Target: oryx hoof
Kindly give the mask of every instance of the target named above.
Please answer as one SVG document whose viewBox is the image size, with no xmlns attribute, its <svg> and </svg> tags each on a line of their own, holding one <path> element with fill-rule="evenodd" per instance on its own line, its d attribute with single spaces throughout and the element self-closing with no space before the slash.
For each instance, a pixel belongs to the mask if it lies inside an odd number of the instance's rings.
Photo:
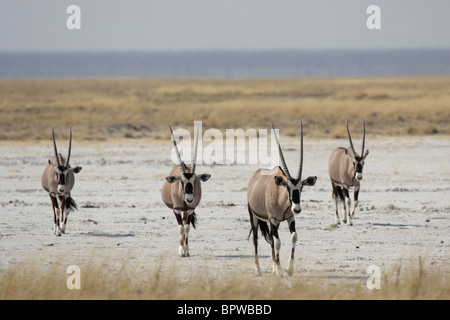
<svg viewBox="0 0 450 320">
<path fill-rule="evenodd" d="M 282 278 L 283 276 L 283 271 L 279 265 L 275 266 L 277 267 L 273 267 L 272 272 L 272 274 L 274 274 L 279 277 Z"/>
<path fill-rule="evenodd" d="M 347 220 L 343 220 L 343 223 L 346 224 L 347 224 Z"/>
<path fill-rule="evenodd" d="M 190 253 L 189 252 L 184 250 L 185 249 L 180 248 L 179 252 L 179 256 L 182 257 L 190 257 Z"/>
</svg>

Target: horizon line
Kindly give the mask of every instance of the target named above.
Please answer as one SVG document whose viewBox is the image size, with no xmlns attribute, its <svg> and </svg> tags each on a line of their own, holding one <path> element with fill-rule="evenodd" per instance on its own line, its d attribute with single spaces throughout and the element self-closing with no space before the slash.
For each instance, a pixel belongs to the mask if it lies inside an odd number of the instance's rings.
<svg viewBox="0 0 450 320">
<path fill-rule="evenodd" d="M 249 48 L 225 48 L 173 49 L 157 49 L 153 50 L 149 49 L 101 49 L 97 50 L 87 49 L 68 50 L 62 49 L 51 50 L 45 49 L 20 49 L 16 50 L 10 49 L 0 49 L 0 54 L 9 53 L 14 54 L 19 53 L 59 53 L 63 54 L 76 53 L 146 53 L 150 54 L 167 53 L 261 53 L 284 52 L 334 52 L 375 52 L 398 51 L 450 51 L 450 47 L 436 47 L 418 46 L 416 47 L 378 47 L 356 48 L 337 48 L 335 47 L 323 48 L 257 48 L 253 49 Z"/>
</svg>

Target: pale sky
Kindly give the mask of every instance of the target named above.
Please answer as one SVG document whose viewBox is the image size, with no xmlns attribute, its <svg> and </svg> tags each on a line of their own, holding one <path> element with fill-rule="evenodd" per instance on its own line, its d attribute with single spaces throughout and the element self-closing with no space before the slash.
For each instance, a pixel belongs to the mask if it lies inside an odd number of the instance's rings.
<svg viewBox="0 0 450 320">
<path fill-rule="evenodd" d="M 298 0 L 108 0 L 0 0 L 0 51 L 53 51 L 144 50 L 149 51 L 172 50 L 214 50 L 219 49 L 242 50 L 353 48 L 361 49 L 382 48 L 450 48 L 450 0 L 444 0 Z M 66 14 L 67 6 L 77 4 L 81 10 L 81 30 L 69 30 L 65 24 L 70 14 Z M 381 30 L 369 30 L 366 26 L 366 20 L 371 15 L 366 13 L 367 7 L 374 4 L 381 8 Z"/>
</svg>

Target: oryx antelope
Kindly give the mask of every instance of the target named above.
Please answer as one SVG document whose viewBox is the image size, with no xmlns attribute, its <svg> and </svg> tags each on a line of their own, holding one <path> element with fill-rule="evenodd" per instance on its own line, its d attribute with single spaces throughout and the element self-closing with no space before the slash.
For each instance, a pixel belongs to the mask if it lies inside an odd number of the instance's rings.
<svg viewBox="0 0 450 320">
<path fill-rule="evenodd" d="M 69 145 L 67 159 L 65 159 L 57 150 L 54 131 L 52 127 L 53 146 L 55 156 L 49 159 L 47 164 L 41 177 L 41 183 L 43 187 L 49 194 L 51 200 L 54 217 L 54 233 L 58 236 L 65 232 L 69 212 L 78 208 L 75 202 L 71 197 L 70 193 L 75 183 L 74 173 L 79 173 L 82 168 L 78 166 L 73 168 L 69 164 L 71 152 L 72 133 L 72 129 L 70 129 Z"/>
<path fill-rule="evenodd" d="M 360 182 L 363 178 L 363 169 L 365 160 L 369 153 L 369 149 L 364 152 L 365 140 L 365 124 L 363 120 L 363 134 L 361 155 L 355 152 L 347 121 L 347 130 L 350 147 L 346 148 L 340 147 L 335 149 L 330 156 L 328 165 L 329 167 L 329 173 L 333 190 L 333 196 L 335 203 L 336 210 L 335 215 L 335 220 L 336 224 L 340 224 L 340 221 L 338 211 L 338 204 L 339 200 L 343 201 L 344 213 L 343 222 L 353 226 L 353 218 L 358 202 L 358 196 L 360 189 Z M 354 200 L 353 209 L 350 211 L 351 202 L 350 195 L 349 197 L 350 188 L 354 188 Z"/>
<path fill-rule="evenodd" d="M 316 183 L 317 177 L 311 176 L 302 181 L 303 155 L 303 129 L 301 123 L 300 158 L 298 171 L 295 178 L 291 176 L 287 167 L 278 138 L 272 122 L 272 126 L 278 146 L 280 159 L 282 167 L 278 166 L 271 170 L 263 169 L 258 169 L 252 176 L 248 184 L 247 191 L 248 212 L 249 210 L 251 229 L 249 235 L 253 232 L 253 241 L 255 253 L 255 271 L 259 276 L 261 272 L 258 259 L 258 225 L 266 240 L 271 246 L 272 259 L 273 265 L 272 271 L 282 276 L 280 264 L 279 253 L 281 244 L 278 233 L 278 228 L 281 222 L 286 220 L 288 224 L 291 235 L 291 252 L 288 263 L 287 273 L 292 276 L 295 246 L 297 240 L 297 236 L 295 226 L 295 214 L 299 214 L 301 210 L 300 198 L 303 186 L 312 186 Z M 267 224 L 270 223 L 270 231 Z"/>
<path fill-rule="evenodd" d="M 183 257 L 190 257 L 188 242 L 188 236 L 190 228 L 190 223 L 195 229 L 196 217 L 195 210 L 201 199 L 202 192 L 201 187 L 201 182 L 205 182 L 210 178 L 211 174 L 195 174 L 198 139 L 198 134 L 195 143 L 192 169 L 182 161 L 171 126 L 169 126 L 171 133 L 172 140 L 176 153 L 179 165 L 173 166 L 163 185 L 161 193 L 162 199 L 167 206 L 172 209 L 174 213 L 179 226 L 180 240 L 179 255 Z"/>
</svg>

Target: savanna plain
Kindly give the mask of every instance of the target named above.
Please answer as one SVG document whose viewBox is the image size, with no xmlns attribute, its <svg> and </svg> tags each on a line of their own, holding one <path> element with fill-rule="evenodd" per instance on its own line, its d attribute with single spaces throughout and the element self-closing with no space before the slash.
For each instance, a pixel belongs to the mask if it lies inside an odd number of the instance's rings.
<svg viewBox="0 0 450 320">
<path fill-rule="evenodd" d="M 197 79 L 0 79 L 0 299 L 449 299 L 450 197 L 450 77 L 411 77 L 405 78 Z M 269 246 L 260 235 L 259 248 L 262 276 L 256 276 L 246 199 L 247 182 L 259 164 L 198 164 L 197 172 L 211 174 L 211 179 L 204 183 L 202 201 L 196 210 L 198 223 L 189 235 L 190 257 L 178 257 L 179 232 L 174 215 L 161 201 L 160 190 L 172 164 L 169 126 L 188 129 L 193 137 L 194 121 L 202 121 L 203 132 L 212 127 L 225 134 L 226 129 L 269 129 L 271 120 L 280 131 L 280 140 L 289 168 L 296 172 L 299 158 L 299 119 L 304 126 L 304 155 L 303 176 L 318 176 L 316 185 L 302 190 L 302 213 L 296 216 L 297 242 L 293 276 L 278 277 L 273 274 Z M 366 148 L 371 151 L 365 163 L 358 208 L 352 226 L 335 225 L 331 185 L 328 175 L 328 157 L 337 146 L 348 147 L 346 119 L 349 124 L 356 150 L 361 148 L 363 119 L 366 125 Z M 40 185 L 40 176 L 53 152 L 51 133 L 54 126 L 59 153 L 67 154 L 69 127 L 73 128 L 71 165 L 84 167 L 77 178 L 72 194 L 79 209 L 69 215 L 66 233 L 57 238 L 53 233 L 53 215 L 49 197 Z M 291 245 L 287 223 L 280 225 L 281 267 L 286 268 Z M 69 290 L 67 267 L 77 265 L 81 271 L 81 289 Z M 380 288 L 371 290 L 367 286 L 370 266 L 378 267 Z M 237 152 L 250 153 L 248 145 L 238 146 Z M 204 149 L 211 142 L 202 140 Z"/>
</svg>

